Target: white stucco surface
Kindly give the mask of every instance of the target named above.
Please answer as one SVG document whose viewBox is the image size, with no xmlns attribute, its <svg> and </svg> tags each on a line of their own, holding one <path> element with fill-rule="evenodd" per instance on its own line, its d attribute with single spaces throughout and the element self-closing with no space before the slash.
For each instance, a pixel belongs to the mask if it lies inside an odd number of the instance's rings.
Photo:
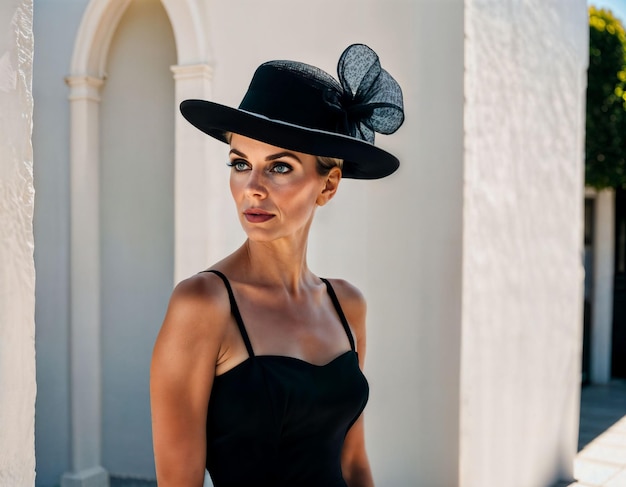
<svg viewBox="0 0 626 487">
<path fill-rule="evenodd" d="M 510 0 L 466 0 L 465 88 L 465 140 L 462 355 L 461 364 L 461 486 L 543 486 L 572 478 L 572 462 L 576 449 L 582 325 L 582 251 L 584 94 L 586 86 L 587 38 L 586 1 L 557 2 Z"/>
<path fill-rule="evenodd" d="M 35 373 L 34 322 L 35 274 L 33 256 L 33 212 L 34 200 L 33 177 L 33 161 L 31 139 L 33 102 L 32 87 L 33 33 L 32 29 L 33 9 L 32 0 L 10 0 L 0 3 L 0 118 L 0 483 L 0 487 L 33 486 L 35 481 L 34 421 L 36 388 Z"/>
</svg>

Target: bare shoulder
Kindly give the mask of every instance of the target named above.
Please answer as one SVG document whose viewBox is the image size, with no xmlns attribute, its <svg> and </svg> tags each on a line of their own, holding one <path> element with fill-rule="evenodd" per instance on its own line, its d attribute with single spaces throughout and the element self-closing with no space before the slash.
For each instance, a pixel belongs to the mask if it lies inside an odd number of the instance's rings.
<svg viewBox="0 0 626 487">
<path fill-rule="evenodd" d="M 360 290 L 355 286 L 347 281 L 342 279 L 329 279 L 348 321 L 357 335 L 363 330 L 365 322 L 366 308 L 366 301 L 364 296 Z"/>
<path fill-rule="evenodd" d="M 223 308 L 227 310 L 229 302 L 226 289 L 223 282 L 217 275 L 207 272 L 202 272 L 188 278 L 178 283 L 173 292 L 170 301 L 170 307 L 174 307 L 178 310 L 187 309 L 191 311 L 200 309 L 205 310 L 211 307 L 211 311 L 218 312 Z"/>
<path fill-rule="evenodd" d="M 329 280 L 339 299 L 342 300 L 342 306 L 345 302 L 346 306 L 349 303 L 359 306 L 365 306 L 365 299 L 363 293 L 355 286 L 349 282 L 343 279 L 332 278 L 327 280 Z"/>
<path fill-rule="evenodd" d="M 230 313 L 230 306 L 226 289 L 220 278 L 212 273 L 199 273 L 180 282 L 173 290 L 159 337 L 161 339 L 173 334 L 183 341 L 201 339 L 219 340 L 223 335 L 228 324 Z"/>
</svg>

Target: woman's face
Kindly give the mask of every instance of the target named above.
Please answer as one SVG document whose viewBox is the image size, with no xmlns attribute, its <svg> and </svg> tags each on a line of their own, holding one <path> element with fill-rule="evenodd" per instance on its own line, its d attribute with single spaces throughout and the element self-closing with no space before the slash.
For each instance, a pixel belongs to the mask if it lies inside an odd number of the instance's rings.
<svg viewBox="0 0 626 487">
<path fill-rule="evenodd" d="M 229 163 L 231 167 L 230 188 L 237 207 L 239 217 L 244 230 L 251 240 L 270 241 L 300 235 L 306 237 L 316 206 L 325 204 L 333 195 L 340 178 L 340 170 L 333 171 L 327 176 L 320 176 L 316 169 L 316 156 L 287 150 L 233 133 L 230 144 Z M 332 178 L 336 179 L 333 189 Z M 329 189 L 329 177 L 331 182 Z"/>
</svg>

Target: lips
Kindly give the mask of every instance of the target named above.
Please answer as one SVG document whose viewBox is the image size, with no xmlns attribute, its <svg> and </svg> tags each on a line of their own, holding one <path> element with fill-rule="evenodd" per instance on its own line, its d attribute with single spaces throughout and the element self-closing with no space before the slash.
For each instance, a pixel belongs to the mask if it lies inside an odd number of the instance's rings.
<svg viewBox="0 0 626 487">
<path fill-rule="evenodd" d="M 272 219 L 274 215 L 264 210 L 256 208 L 251 208 L 244 210 L 243 214 L 247 221 L 254 223 L 262 223 Z"/>
</svg>

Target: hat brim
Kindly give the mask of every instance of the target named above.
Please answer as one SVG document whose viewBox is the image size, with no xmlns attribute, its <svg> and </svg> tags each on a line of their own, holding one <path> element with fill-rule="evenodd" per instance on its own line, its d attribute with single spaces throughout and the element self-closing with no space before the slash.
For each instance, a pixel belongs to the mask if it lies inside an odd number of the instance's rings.
<svg viewBox="0 0 626 487">
<path fill-rule="evenodd" d="M 265 143 L 286 149 L 318 156 L 338 158 L 343 160 L 342 176 L 346 178 L 359 179 L 379 179 L 392 174 L 399 166 L 399 161 L 394 155 L 368 142 L 340 134 L 300 126 L 278 120 L 274 120 L 258 114 L 204 100 L 192 100 L 184 100 L 180 106 L 180 110 L 185 119 L 201 131 L 227 144 L 226 133 L 234 133 L 255 139 Z"/>
</svg>

